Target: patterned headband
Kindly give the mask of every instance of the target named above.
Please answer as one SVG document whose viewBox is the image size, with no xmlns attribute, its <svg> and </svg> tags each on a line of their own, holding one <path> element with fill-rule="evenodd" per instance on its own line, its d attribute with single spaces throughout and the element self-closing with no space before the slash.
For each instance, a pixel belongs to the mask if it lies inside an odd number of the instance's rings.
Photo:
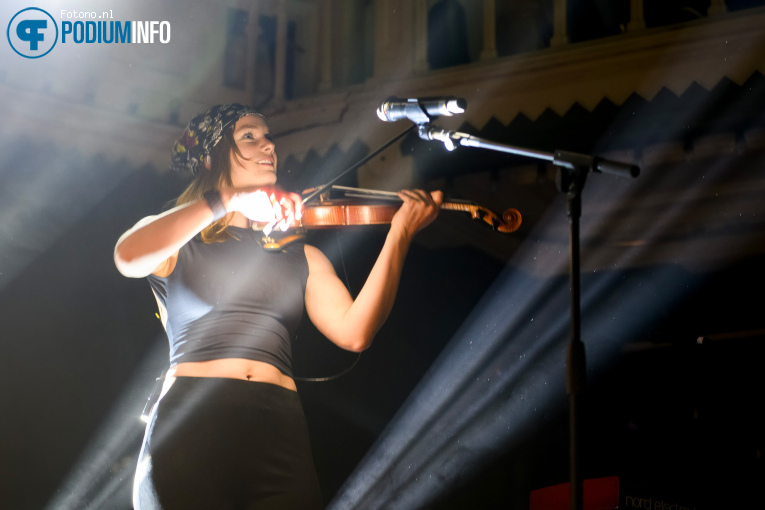
<svg viewBox="0 0 765 510">
<path fill-rule="evenodd" d="M 182 135 L 176 142 L 171 155 L 170 168 L 180 173 L 195 176 L 199 168 L 204 165 L 205 158 L 222 138 L 225 130 L 236 123 L 239 119 L 247 115 L 257 115 L 266 118 L 251 107 L 239 104 L 225 104 L 214 106 L 208 110 L 199 114 L 192 119 Z"/>
</svg>

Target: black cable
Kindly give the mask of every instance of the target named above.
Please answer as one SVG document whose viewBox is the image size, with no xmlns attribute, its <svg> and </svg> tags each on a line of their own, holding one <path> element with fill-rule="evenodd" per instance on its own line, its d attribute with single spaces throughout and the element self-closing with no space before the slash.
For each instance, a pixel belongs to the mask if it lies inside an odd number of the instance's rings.
<svg viewBox="0 0 765 510">
<path fill-rule="evenodd" d="M 322 377 L 294 377 L 294 381 L 307 382 L 325 382 L 337 379 L 341 377 L 351 371 L 356 365 L 360 359 L 362 353 L 359 353 L 354 361 L 349 367 L 338 373 L 330 376 Z"/>
<path fill-rule="evenodd" d="M 309 194 L 303 200 L 304 204 L 327 189 L 335 182 L 350 172 L 362 166 L 372 159 L 377 155 L 395 142 L 415 129 L 417 126 L 414 124 L 407 129 L 372 152 L 350 167 L 346 169 L 326 183 L 316 188 L 309 189 L 303 191 L 303 194 Z"/>
<path fill-rule="evenodd" d="M 294 380 L 302 382 L 325 382 L 337 379 L 348 373 L 356 366 L 359 361 L 361 356 L 361 352 L 359 352 L 356 358 L 350 366 L 338 373 L 330 376 L 322 377 L 295 377 Z M 350 284 L 350 281 L 347 274 L 347 269 L 344 260 L 342 246 L 340 239 L 340 231 L 338 231 L 336 238 L 337 242 L 347 289 L 351 295 L 353 295 Z"/>
</svg>

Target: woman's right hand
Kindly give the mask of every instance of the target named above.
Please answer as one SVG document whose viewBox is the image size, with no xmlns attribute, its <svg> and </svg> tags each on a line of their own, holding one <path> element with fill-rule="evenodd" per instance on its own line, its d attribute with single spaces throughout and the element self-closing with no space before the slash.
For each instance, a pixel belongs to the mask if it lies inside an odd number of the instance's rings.
<svg viewBox="0 0 765 510">
<path fill-rule="evenodd" d="M 294 222 L 302 217 L 304 208 L 301 196 L 295 193 L 287 192 L 279 188 L 270 186 L 260 187 L 232 188 L 225 188 L 221 190 L 221 198 L 225 207 L 228 212 L 238 211 L 252 221 L 267 224 L 263 231 L 267 234 L 274 228 L 279 228 L 286 231 Z"/>
<path fill-rule="evenodd" d="M 159 215 L 145 218 L 121 236 L 115 247 L 114 260 L 118 270 L 124 275 L 130 277 L 143 277 L 153 273 L 166 277 L 174 266 L 174 258 L 181 247 L 211 223 L 213 216 L 212 210 L 203 198 L 174 208 Z M 220 190 L 222 203 L 228 212 L 239 211 L 252 220 L 265 223 L 268 232 L 275 226 L 286 230 L 295 219 L 299 219 L 304 211 L 301 196 L 273 187 L 251 188 L 224 188 Z"/>
</svg>

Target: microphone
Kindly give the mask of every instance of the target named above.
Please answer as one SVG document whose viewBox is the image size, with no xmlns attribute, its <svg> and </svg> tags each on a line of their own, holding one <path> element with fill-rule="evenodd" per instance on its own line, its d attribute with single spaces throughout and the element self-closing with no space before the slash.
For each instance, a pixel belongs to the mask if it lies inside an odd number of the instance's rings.
<svg viewBox="0 0 765 510">
<path fill-rule="evenodd" d="M 433 117 L 442 116 L 449 116 L 464 113 L 467 103 L 465 99 L 451 96 L 443 97 L 429 97 L 419 99 L 415 98 L 407 99 L 395 97 L 390 97 L 381 103 L 377 111 L 379 119 L 386 122 L 395 122 L 402 119 L 408 119 L 418 124 L 429 123 Z"/>
</svg>

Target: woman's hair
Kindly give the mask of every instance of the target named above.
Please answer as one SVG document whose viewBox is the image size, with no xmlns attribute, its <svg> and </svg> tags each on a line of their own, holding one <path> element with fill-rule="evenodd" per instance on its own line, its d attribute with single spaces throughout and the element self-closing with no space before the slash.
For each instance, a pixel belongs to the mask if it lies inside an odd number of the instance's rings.
<svg viewBox="0 0 765 510">
<path fill-rule="evenodd" d="M 202 198 L 203 194 L 214 189 L 219 189 L 224 186 L 233 186 L 231 175 L 231 165 L 230 156 L 232 152 L 237 159 L 244 158 L 236 144 L 233 136 L 234 126 L 232 125 L 225 130 L 221 139 L 210 151 L 211 164 L 210 169 L 200 168 L 194 179 L 175 201 L 176 207 Z M 234 236 L 226 230 L 234 214 L 228 213 L 220 219 L 212 223 L 201 231 L 202 241 L 206 243 L 222 242 Z"/>
</svg>

